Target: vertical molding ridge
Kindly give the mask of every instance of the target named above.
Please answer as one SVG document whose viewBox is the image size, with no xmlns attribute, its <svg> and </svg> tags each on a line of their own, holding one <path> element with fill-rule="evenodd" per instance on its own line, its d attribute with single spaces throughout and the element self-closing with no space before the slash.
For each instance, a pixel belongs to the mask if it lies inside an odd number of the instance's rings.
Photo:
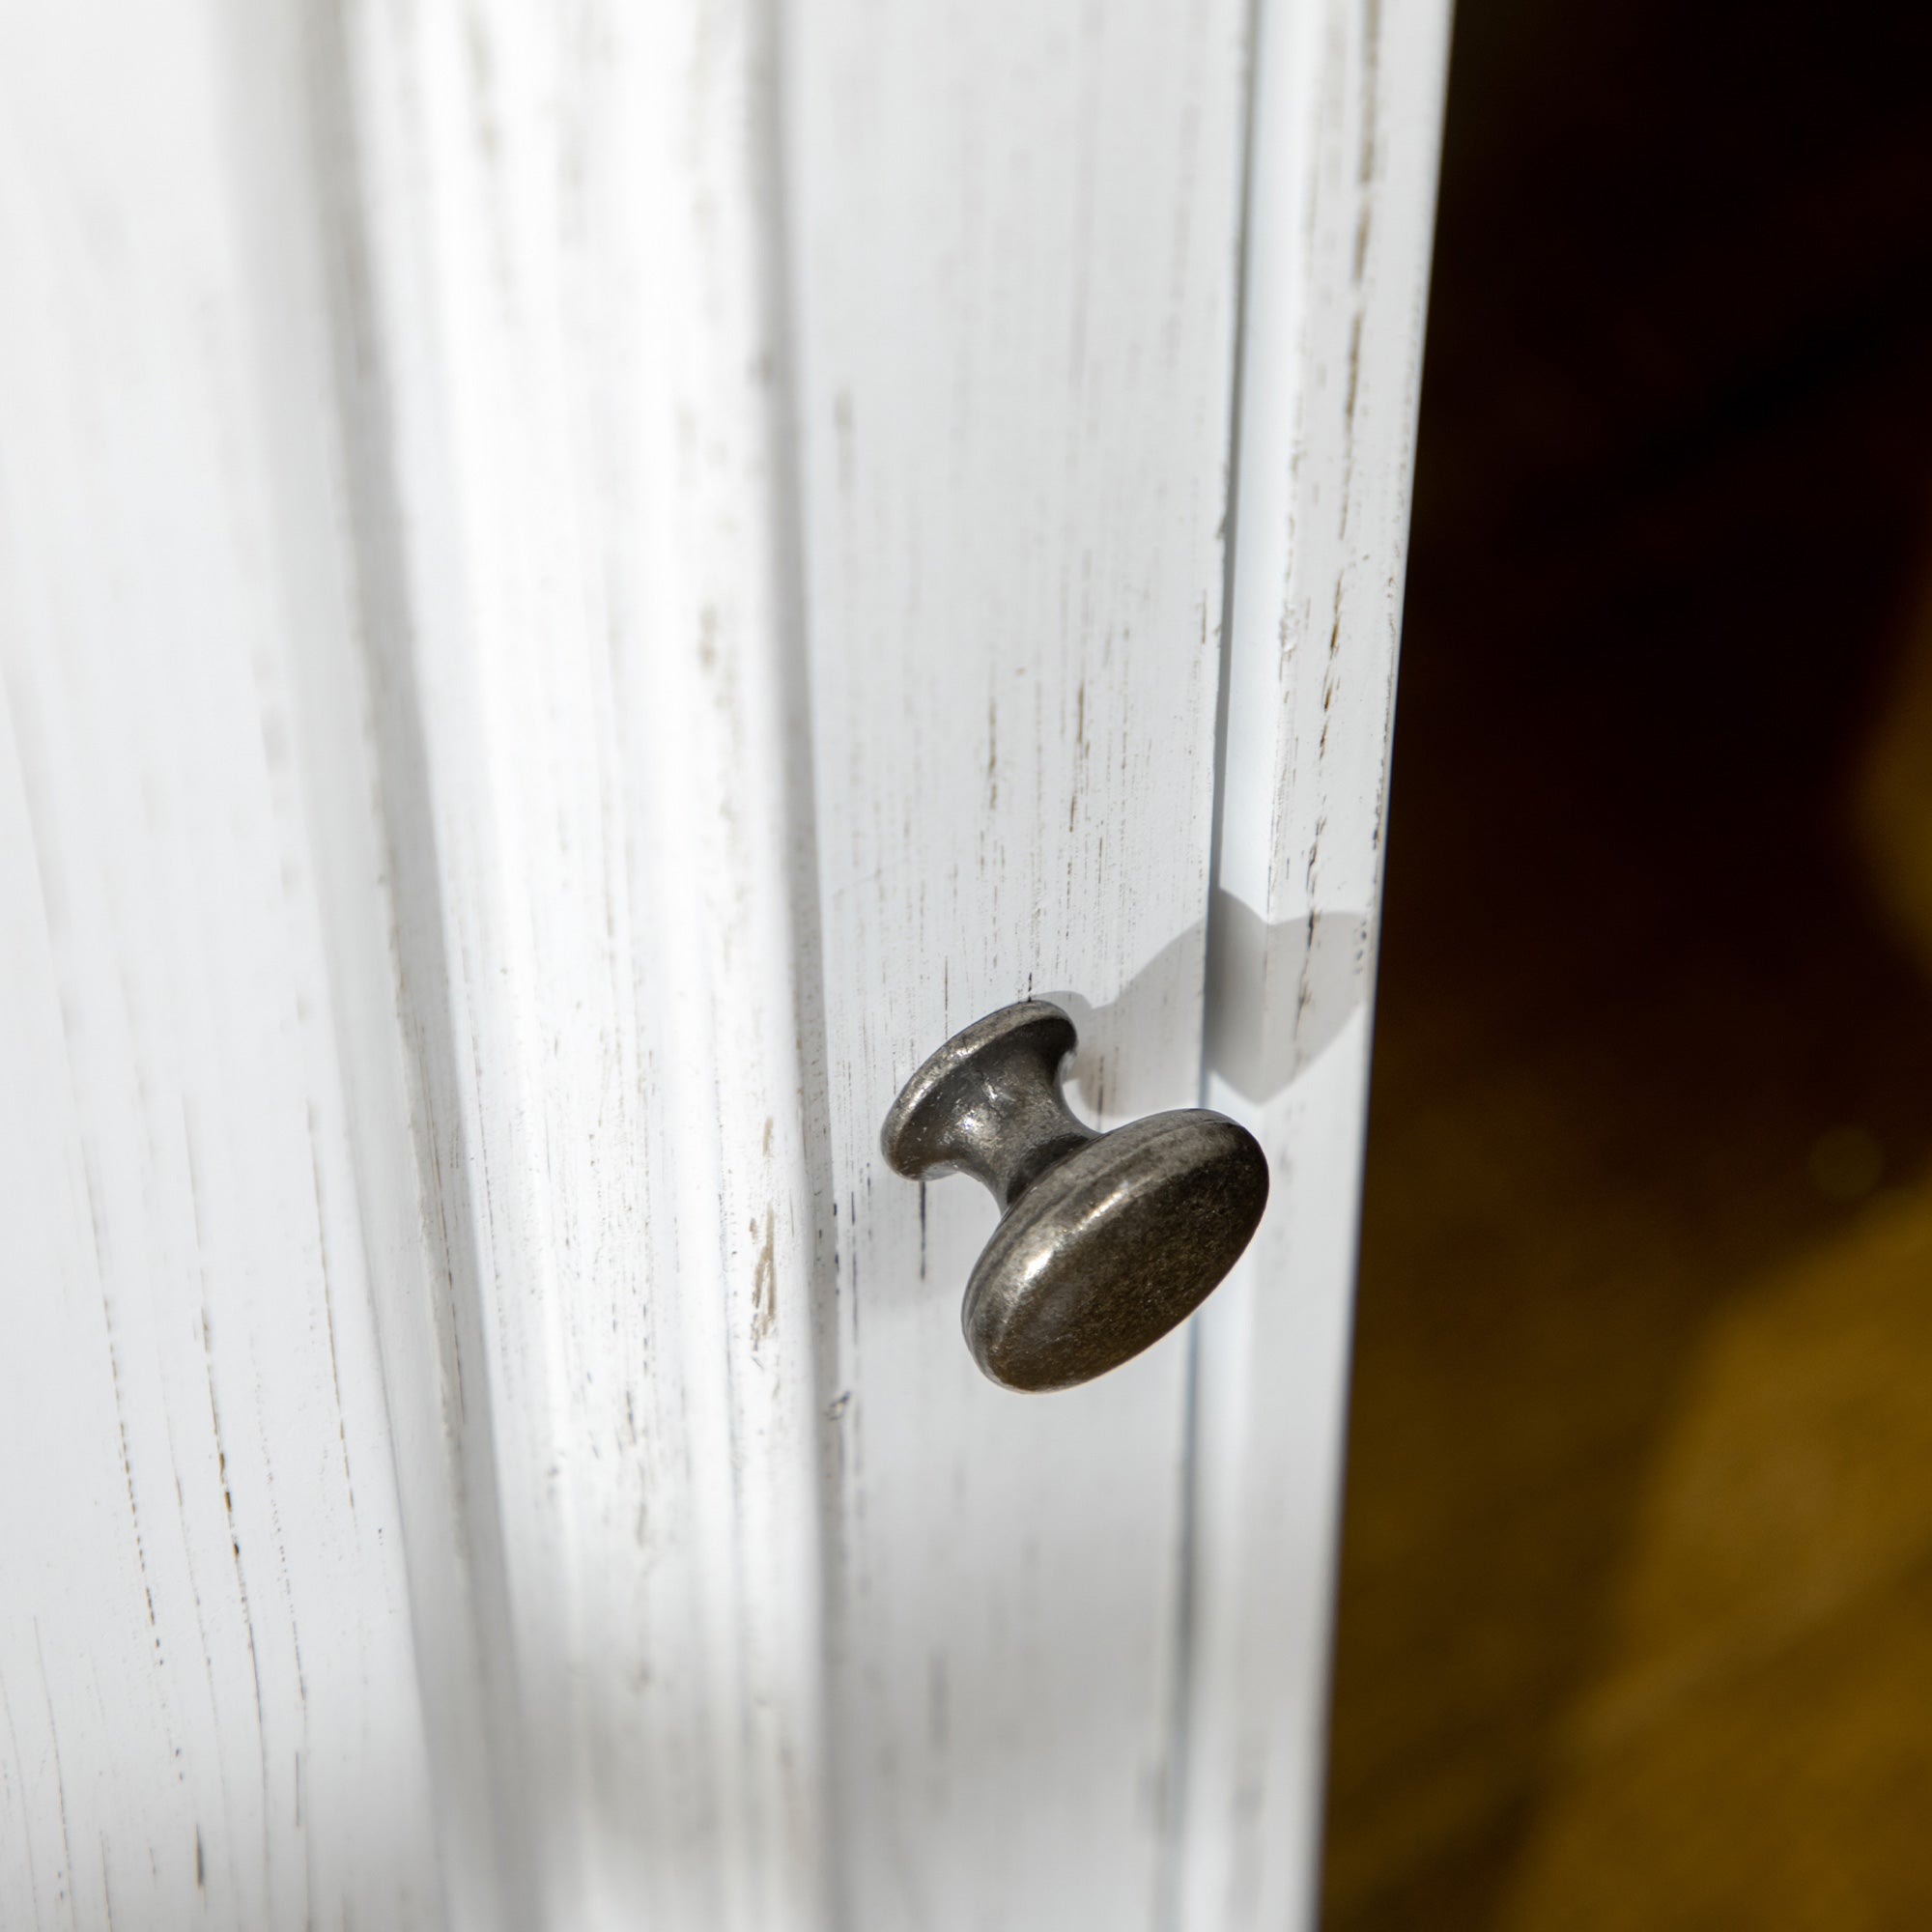
<svg viewBox="0 0 1932 1932">
<path fill-rule="evenodd" d="M 502 1898 L 456 1911 L 464 1922 L 592 1927 L 651 1918 L 746 1932 L 811 1932 L 825 1923 L 822 1329 L 824 1038 L 778 130 L 778 16 L 768 0 L 553 15 L 512 0 L 482 0 L 464 17 L 325 10 L 333 148 L 354 157 L 333 264 L 372 741 L 384 830 L 414 1181 L 437 1347 L 394 1316 L 410 1407 L 437 1409 L 459 1544 L 421 1559 L 418 1647 L 434 1653 L 449 1612 L 475 1600 L 466 1670 L 486 1714 L 444 1713 L 445 1863 L 494 1874 Z M 395 1146 L 400 1116 L 364 1146 Z"/>
<path fill-rule="evenodd" d="M 843 1733 L 833 1713 L 846 1664 L 838 1611 L 844 1590 L 838 1328 L 838 1236 L 814 727 L 810 668 L 810 616 L 798 321 L 800 315 L 798 209 L 793 193 L 794 98 L 790 11 L 785 0 L 759 0 L 767 109 L 760 118 L 768 134 L 759 168 L 767 212 L 768 337 L 775 346 L 772 419 L 778 481 L 777 566 L 783 623 L 780 692 L 786 810 L 791 836 L 788 910 L 799 1052 L 801 1130 L 810 1218 L 804 1275 L 812 1318 L 810 1394 L 815 1468 L 822 1710 L 817 1781 L 822 1797 L 818 1830 L 823 1850 L 819 1903 L 828 1928 L 850 1924 L 851 1901 L 845 1867 Z"/>
<path fill-rule="evenodd" d="M 463 1118 L 463 1087 L 429 744 L 414 649 L 417 633 L 370 235 L 371 196 L 350 42 L 360 9 L 325 3 L 310 6 L 310 92 L 349 559 L 358 663 L 344 668 L 360 744 L 334 744 L 322 753 L 349 766 L 359 752 L 380 840 L 373 894 L 335 893 L 337 977 L 360 976 L 344 1042 L 363 1215 L 401 1495 L 418 1669 L 423 1682 L 450 1921 L 463 1929 L 537 1925 L 535 1857 L 523 1775 L 526 1759 L 498 1488 L 474 1185 L 477 1167 Z"/>
<path fill-rule="evenodd" d="M 1219 909 L 1219 865 L 1225 810 L 1233 668 L 1236 564 L 1239 545 L 1241 436 L 1249 309 L 1248 261 L 1252 227 L 1256 117 L 1263 0 L 1247 0 L 1244 28 L 1239 175 L 1229 372 L 1226 480 L 1213 753 L 1212 801 L 1206 886 L 1200 1105 L 1209 1105 L 1219 992 L 1226 983 L 1227 917 Z M 1168 1843 L 1163 1878 L 1161 1932 L 1186 1932 L 1183 1898 L 1198 1669 L 1199 1521 L 1201 1509 L 1200 1406 L 1202 1371 L 1200 1323 L 1188 1324 L 1181 1516 L 1178 1569 Z"/>
</svg>

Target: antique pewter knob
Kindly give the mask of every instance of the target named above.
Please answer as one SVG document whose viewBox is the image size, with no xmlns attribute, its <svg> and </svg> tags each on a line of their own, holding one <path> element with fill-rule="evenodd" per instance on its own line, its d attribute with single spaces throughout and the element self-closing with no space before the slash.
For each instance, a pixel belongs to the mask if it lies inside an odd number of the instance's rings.
<svg viewBox="0 0 1932 1932">
<path fill-rule="evenodd" d="M 1097 1377 L 1142 1351 L 1187 1317 L 1232 1268 L 1260 1222 L 1270 1186 L 1265 1157 L 1251 1133 L 1219 1114 L 1198 1108 L 1155 1114 L 1102 1135 L 1076 1121 L 1063 1097 L 1060 1067 L 1077 1039 L 1070 1017 L 1051 1003 L 1029 1001 L 995 1011 L 954 1036 L 917 1070 L 895 1102 L 882 1128 L 882 1150 L 895 1172 L 916 1179 L 964 1169 L 988 1186 L 1004 1214 L 967 1283 L 962 1317 L 967 1343 L 979 1366 L 995 1381 L 1021 1390 L 1064 1389 Z"/>
</svg>

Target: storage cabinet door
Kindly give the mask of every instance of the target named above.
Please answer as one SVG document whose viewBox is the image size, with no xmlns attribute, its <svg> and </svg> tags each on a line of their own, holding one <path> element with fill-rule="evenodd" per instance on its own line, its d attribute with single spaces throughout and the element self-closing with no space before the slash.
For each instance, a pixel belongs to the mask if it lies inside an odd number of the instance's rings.
<svg viewBox="0 0 1932 1932">
<path fill-rule="evenodd" d="M 0 1896 L 28 1924 L 1063 1928 L 1286 1925 L 1310 1912 L 1326 1616 L 1386 753 L 1444 37 L 1441 0 L 871 6 L 863 0 L 428 7 L 75 2 L 0 22 L 0 229 L 13 270 L 0 291 L 0 934 L 8 1270 L 0 1434 L 19 1469 L 4 1499 Z M 1080 1027 L 1068 1095 L 1096 1126 L 1207 1100 L 1253 1125 L 1274 1165 L 1275 1203 L 1251 1254 L 1200 1321 L 1101 1381 L 1050 1397 L 997 1388 L 961 1346 L 958 1297 L 996 1214 L 966 1182 L 915 1186 L 885 1168 L 879 1123 L 911 1068 L 967 1020 L 1030 994 L 1058 1000 Z"/>
<path fill-rule="evenodd" d="M 1019 1396 L 989 1383 L 960 1345 L 959 1295 L 997 1213 L 970 1182 L 913 1186 L 886 1170 L 878 1147 L 883 1109 L 920 1061 L 967 1021 L 1032 993 L 1060 1001 L 1081 1027 L 1068 1095 L 1095 1125 L 1198 1102 L 1241 167 L 1244 8 L 1099 8 L 1020 1 L 956 10 L 821 6 L 800 22 L 789 114 L 800 464 L 825 1037 L 825 1176 L 834 1212 L 823 1294 L 831 1315 L 833 1717 L 846 1910 L 859 1926 L 1154 1925 L 1173 1822 L 1187 1501 L 1188 1348 L 1180 1341 L 1061 1396 Z"/>
</svg>

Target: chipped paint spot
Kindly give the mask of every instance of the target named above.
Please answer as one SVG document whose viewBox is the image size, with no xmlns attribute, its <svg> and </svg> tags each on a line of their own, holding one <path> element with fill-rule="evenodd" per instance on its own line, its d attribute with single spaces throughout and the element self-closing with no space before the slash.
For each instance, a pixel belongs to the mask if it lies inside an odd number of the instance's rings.
<svg viewBox="0 0 1932 1932">
<path fill-rule="evenodd" d="M 769 1338 L 776 1321 L 775 1214 L 770 1208 L 765 1210 L 762 1244 L 753 1268 L 753 1315 L 751 1338 L 754 1347 Z M 758 1224 L 754 1219 L 751 1224 L 751 1231 L 755 1239 L 758 1234 Z"/>
</svg>

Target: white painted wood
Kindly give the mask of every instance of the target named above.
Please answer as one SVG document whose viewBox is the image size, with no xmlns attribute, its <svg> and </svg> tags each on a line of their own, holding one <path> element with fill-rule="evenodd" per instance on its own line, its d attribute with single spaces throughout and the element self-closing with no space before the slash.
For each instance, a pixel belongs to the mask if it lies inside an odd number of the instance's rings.
<svg viewBox="0 0 1932 1932">
<path fill-rule="evenodd" d="M 666 0 L 649 8 L 162 0 L 136 23 L 79 0 L 0 19 L 0 1181 L 11 1234 L 0 1435 L 16 1469 L 0 1504 L 0 1898 L 36 1923 L 305 1923 L 752 1928 L 1220 1925 L 1304 1892 L 1365 1032 L 1366 947 L 1348 943 L 1321 1055 L 1297 978 L 1286 1086 L 1241 1044 L 1288 1009 L 1232 970 L 1210 1093 L 1253 1094 L 1281 1190 L 1250 1277 L 1311 1283 L 1288 1300 L 1237 1290 L 1200 1365 L 1208 1424 L 1192 1479 L 1189 1348 L 1177 1342 L 1083 1392 L 1021 1399 L 981 1381 L 958 1337 L 958 1296 L 993 1213 L 965 1182 L 921 1192 L 884 1173 L 877 1123 L 911 1065 L 966 1020 L 1030 990 L 1065 999 L 1083 1028 L 1075 1102 L 1109 1125 L 1200 1093 L 1247 72 L 1244 0 L 885 10 L 854 0 Z M 1224 966 L 1315 915 L 1318 964 L 1371 913 L 1442 23 L 1437 0 L 1383 0 L 1380 42 L 1344 6 L 1269 11 L 1263 48 L 1217 937 Z M 1261 1402 L 1271 1378 L 1307 1387 L 1306 1442 Z M 1301 640 L 1324 596 L 1340 617 L 1322 684 Z M 1294 650 L 1266 651 L 1285 582 Z"/>
<path fill-rule="evenodd" d="M 1256 60 L 1224 762 L 1211 938 L 1208 1102 L 1245 1121 L 1268 1151 L 1275 1192 L 1257 1241 L 1199 1321 L 1199 1413 L 1179 1925 L 1236 1929 L 1315 1923 L 1330 1632 L 1388 756 L 1449 20 L 1447 0 L 1263 0 Z"/>
<path fill-rule="evenodd" d="M 876 1142 L 885 1108 L 913 1066 L 961 1024 L 1031 991 L 1064 998 L 1082 1027 L 1074 1103 L 1107 1123 L 1197 1098 L 1241 155 L 1244 8 L 1023 0 L 942 10 L 827 1 L 799 10 L 792 38 L 788 127 L 833 1184 L 838 1219 L 836 1676 L 844 1923 L 863 1928 L 1153 1927 L 1162 1910 L 1171 1793 L 1186 1445 L 1186 1347 L 1174 1345 L 1082 1391 L 1022 1398 L 983 1381 L 960 1344 L 958 1298 L 996 1215 L 970 1182 L 914 1189 L 886 1171 Z"/>
<path fill-rule="evenodd" d="M 374 629 L 379 676 L 417 713 L 433 874 L 404 885 L 404 980 L 448 1005 L 416 1019 L 457 1315 L 487 1365 L 491 1463 L 535 1912 L 555 1922 L 809 1923 L 1153 1922 L 1167 1829 L 1186 1435 L 1179 1350 L 1063 1406 L 1015 1403 L 980 1382 L 958 1343 L 956 1297 L 990 1217 L 983 1205 L 875 1186 L 877 1120 L 911 1063 L 967 1017 L 1034 987 L 1072 994 L 1090 1027 L 1084 1086 L 1105 1119 L 1192 1097 L 1197 1079 L 1240 138 L 1239 10 L 884 22 L 824 7 L 794 21 L 787 106 L 791 281 L 781 286 L 762 16 L 716 10 L 559 20 L 506 3 L 469 17 L 358 15 L 347 46 L 371 298 L 359 478 L 403 535 Z M 826 1781 L 811 1405 L 831 1420 L 835 1777 Z M 796 326 L 802 513 L 787 473 L 786 296 Z M 800 635 L 786 541 L 800 515 L 810 587 Z M 821 1378 L 810 1317 L 837 1303 Z"/>
<path fill-rule="evenodd" d="M 304 652 L 345 642 L 310 595 L 330 574 L 330 504 L 299 444 L 321 399 L 299 332 L 287 332 L 293 270 L 262 223 L 299 151 L 274 108 L 298 66 L 274 20 L 239 35 L 227 9 L 177 0 L 136 12 L 82 1 L 0 16 L 0 1220 L 6 1229 L 0 1357 L 0 1920 L 31 1926 L 432 1926 L 444 1920 L 394 1478 L 324 929 L 330 922 L 297 756 Z"/>
<path fill-rule="evenodd" d="M 104 17 L 15 25 L 7 357 L 11 861 L 9 1199 L 40 1331 L 21 1331 L 8 1441 L 55 1474 L 9 1492 L 10 1696 L 6 1873 L 40 1923 L 100 1922 L 112 1889 L 143 1923 L 440 1919 L 439 1840 L 450 1923 L 811 1924 L 819 1918 L 817 1529 L 793 944 L 783 549 L 773 475 L 758 23 L 687 9 L 590 45 L 517 9 L 458 23 L 178 6 L 129 49 L 132 103 L 99 82 Z M 440 1833 L 431 1831 L 384 1419 L 396 1447 Z M 584 91 L 572 126 L 597 168 L 571 174 L 548 93 L 568 67 Z M 608 355 L 564 367 L 563 329 L 601 333 Z"/>
<path fill-rule="evenodd" d="M 467 11 L 355 12 L 344 45 L 364 261 L 342 280 L 359 384 L 354 408 L 366 554 L 389 546 L 367 614 L 383 700 L 415 722 L 384 745 L 384 785 L 422 854 L 402 890 L 405 1007 L 418 1047 L 469 1425 L 488 1448 L 465 1463 L 492 1492 L 502 1615 L 491 1662 L 511 1687 L 498 1748 L 515 1756 L 517 1924 L 804 1927 L 823 1922 L 827 1889 L 815 1389 L 814 1197 L 806 1162 L 805 1003 L 816 986 L 799 836 L 798 658 L 782 432 L 769 22 L 752 6 L 555 11 L 505 0 Z"/>
</svg>

